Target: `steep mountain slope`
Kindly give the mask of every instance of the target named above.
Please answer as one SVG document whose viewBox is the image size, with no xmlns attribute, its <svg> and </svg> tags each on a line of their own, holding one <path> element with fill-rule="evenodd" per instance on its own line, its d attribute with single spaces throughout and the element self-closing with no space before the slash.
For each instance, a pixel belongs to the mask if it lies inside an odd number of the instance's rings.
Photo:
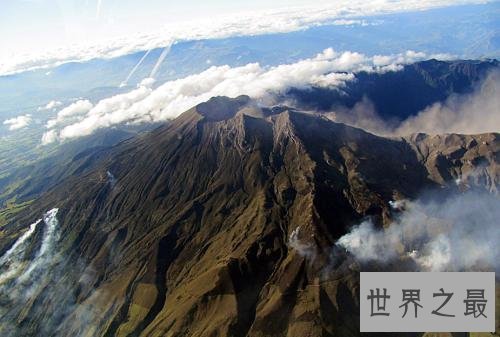
<svg viewBox="0 0 500 337">
<path fill-rule="evenodd" d="M 477 82 L 483 79 L 488 72 L 499 68 L 498 60 L 475 61 L 471 60 L 441 61 L 433 59 L 406 65 L 400 71 L 381 73 L 362 72 L 355 74 L 355 80 L 347 83 L 345 87 L 339 89 L 321 88 L 314 88 L 310 90 L 291 89 L 287 95 L 294 99 L 300 107 L 321 111 L 324 110 L 328 111 L 334 107 L 343 106 L 351 108 L 366 97 L 373 103 L 375 108 L 382 118 L 388 121 L 396 120 L 400 121 L 415 115 L 426 107 L 436 102 L 443 101 L 452 93 L 461 94 L 471 92 Z"/>
<path fill-rule="evenodd" d="M 361 72 L 356 74 L 356 80 L 347 83 L 345 87 L 336 89 L 318 88 L 307 90 L 292 89 L 284 99 L 292 97 L 300 107 L 309 109 L 330 111 L 331 106 L 352 107 L 366 97 L 374 102 L 375 107 L 384 120 L 389 121 L 400 120 L 415 114 L 432 103 L 445 100 L 451 93 L 467 93 L 472 90 L 476 82 L 480 80 L 490 71 L 498 67 L 498 62 L 494 60 L 471 61 L 461 60 L 448 62 L 432 60 L 406 65 L 400 72 L 372 73 Z M 102 130 L 93 135 L 63 144 L 54 154 L 40 160 L 33 161 L 28 164 L 14 150 L 13 154 L 5 153 L 3 166 L 0 170 L 0 208 L 11 202 L 22 203 L 32 200 L 55 185 L 60 180 L 74 173 L 72 169 L 66 169 L 68 165 L 73 167 L 76 163 L 68 164 L 73 157 L 85 158 L 85 151 L 95 152 L 100 147 L 111 146 L 144 130 L 136 126 L 131 127 L 122 125 L 118 129 Z M 29 155 L 35 145 L 31 144 L 25 152 Z M 151 130 L 153 126 L 145 125 L 144 129 Z M 41 154 L 33 155 L 36 159 Z"/>
<path fill-rule="evenodd" d="M 337 238 L 364 217 L 369 216 L 380 226 L 388 225 L 391 218 L 390 200 L 416 197 L 421 191 L 437 187 L 452 191 L 461 187 L 454 182 L 474 171 L 474 179 L 467 182 L 479 189 L 497 190 L 499 179 L 498 157 L 500 149 L 499 134 L 430 136 L 418 135 L 405 139 L 377 137 L 361 130 L 332 122 L 318 115 L 306 114 L 285 107 L 259 108 L 246 95 L 233 99 L 217 97 L 186 112 L 171 123 L 152 132 L 126 141 L 116 147 L 89 154 L 91 165 L 69 177 L 31 204 L 0 232 L 0 254 L 5 255 L 22 232 L 29 234 L 14 262 L 2 268 L 18 277 L 0 281 L 0 304 L 9 310 L 0 315 L 1 335 L 105 336 L 359 336 L 358 263 L 342 251 L 332 248 Z M 53 243 L 44 255 L 36 254 L 41 241 Z M 44 215 L 44 220 L 33 226 L 33 234 L 24 230 Z M 26 268 L 38 270 L 25 281 Z M 54 229 L 51 237 L 43 225 Z M 79 157 L 82 167 L 89 163 Z"/>
<path fill-rule="evenodd" d="M 39 159 L 31 161 L 22 161 L 18 162 L 14 161 L 12 167 L 3 171 L 0 180 L 0 208 L 5 207 L 7 203 L 11 202 L 22 203 L 33 199 L 49 189 L 66 177 L 79 172 L 72 171 L 71 167 L 78 167 L 82 169 L 81 164 L 78 160 L 79 158 L 88 159 L 88 154 L 95 153 L 102 149 L 116 145 L 122 141 L 133 137 L 138 134 L 155 128 L 155 124 L 150 125 L 128 127 L 124 126 L 114 129 L 101 130 L 90 136 L 80 138 L 76 140 L 58 146 L 49 152 L 42 152 L 37 155 Z"/>
</svg>

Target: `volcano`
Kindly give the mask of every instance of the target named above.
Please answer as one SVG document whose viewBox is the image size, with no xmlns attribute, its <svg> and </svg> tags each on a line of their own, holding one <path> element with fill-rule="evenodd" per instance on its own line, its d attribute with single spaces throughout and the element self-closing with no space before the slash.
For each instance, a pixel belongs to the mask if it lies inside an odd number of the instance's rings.
<svg viewBox="0 0 500 337">
<path fill-rule="evenodd" d="M 9 292 L 21 289 L 14 279 L 0 285 L 0 304 L 9 311 L 0 318 L 1 336 L 94 336 L 359 336 L 359 264 L 345 252 L 334 248 L 336 240 L 352 226 L 368 216 L 381 228 L 389 224 L 393 215 L 389 201 L 415 198 L 425 190 L 457 191 L 463 186 L 455 181 L 469 176 L 468 187 L 497 193 L 500 172 L 498 164 L 500 145 L 498 134 L 463 135 L 453 134 L 431 136 L 419 134 L 404 138 L 383 138 L 349 126 L 331 121 L 319 114 L 305 113 L 286 106 L 261 107 L 245 95 L 236 98 L 216 97 L 185 112 L 173 121 L 145 134 L 124 141 L 113 147 L 89 151 L 75 157 L 71 165 L 73 174 L 39 197 L 9 223 L 0 236 L 0 253 L 4 254 L 35 221 L 57 207 L 57 240 L 45 254 L 46 267 L 30 281 L 30 292 L 11 297 Z M 30 268 L 48 225 L 41 221 L 22 245 L 27 246 L 20 268 Z"/>
</svg>

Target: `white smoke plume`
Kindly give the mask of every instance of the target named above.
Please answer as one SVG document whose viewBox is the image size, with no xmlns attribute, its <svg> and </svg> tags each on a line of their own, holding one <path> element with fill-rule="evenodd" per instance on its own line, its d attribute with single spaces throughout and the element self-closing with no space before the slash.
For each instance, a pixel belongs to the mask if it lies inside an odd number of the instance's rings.
<svg viewBox="0 0 500 337">
<path fill-rule="evenodd" d="M 108 182 L 112 188 L 113 186 L 114 188 L 115 183 L 116 185 L 117 180 L 115 176 L 109 171 L 107 171 L 106 174 L 107 174 Z"/>
<path fill-rule="evenodd" d="M 300 227 L 298 227 L 292 231 L 289 237 L 288 246 L 298 252 L 298 254 L 310 260 L 314 260 L 316 256 L 316 252 L 315 248 L 312 244 L 300 242 L 302 241 L 299 239 Z"/>
<path fill-rule="evenodd" d="M 238 67 L 214 66 L 200 73 L 176 80 L 167 82 L 153 90 L 149 82 L 144 82 L 132 91 L 101 100 L 80 120 L 61 129 L 57 136 L 47 135 L 46 139 L 68 139 L 88 135 L 99 129 L 123 123 L 157 122 L 174 118 L 186 110 L 215 96 L 225 96 L 234 97 L 245 94 L 257 99 L 264 99 L 284 91 L 291 87 L 306 88 L 311 86 L 338 87 L 354 79 L 353 72 L 363 71 L 374 72 L 382 72 L 398 70 L 405 64 L 424 59 L 431 56 L 411 51 L 400 54 L 386 56 L 382 63 L 379 56 L 370 57 L 354 52 L 337 52 L 329 48 L 314 57 L 289 64 L 285 64 L 273 67 L 263 67 L 257 63 L 253 63 Z"/>
<path fill-rule="evenodd" d="M 500 239 L 500 227 L 497 222 L 500 217 L 500 210 L 498 206 L 500 199 L 497 195 L 481 192 L 468 191 L 464 193 L 445 197 L 434 196 L 413 201 L 405 201 L 404 210 L 397 214 L 393 223 L 386 229 L 375 228 L 374 224 L 369 220 L 364 221 L 338 240 L 337 245 L 344 248 L 362 263 L 373 262 L 382 263 L 395 262 L 405 259 L 412 259 L 421 270 L 430 271 L 458 271 L 476 269 L 487 269 L 500 270 L 500 252 L 498 248 L 498 243 Z"/>
<path fill-rule="evenodd" d="M 59 209 L 55 208 L 44 214 L 43 218 L 44 228 L 44 232 L 39 250 L 36 255 L 31 261 L 26 259 L 26 250 L 30 244 L 29 240 L 32 236 L 36 228 L 42 221 L 42 218 L 34 223 L 29 228 L 0 259 L 0 269 L 3 270 L 0 279 L 0 295 L 7 295 L 12 296 L 16 292 L 27 287 L 39 273 L 46 272 L 47 268 L 53 263 L 54 251 L 54 245 L 58 238 L 58 229 L 57 231 L 58 222 L 56 216 Z"/>
<path fill-rule="evenodd" d="M 444 103 L 436 103 L 422 111 L 417 115 L 406 120 L 395 130 L 395 134 L 404 135 L 417 132 L 422 132 L 430 134 L 454 133 L 471 134 L 490 132 L 500 132 L 500 70 L 493 70 L 471 94 L 459 95 L 453 94 Z"/>
<path fill-rule="evenodd" d="M 396 125 L 390 124 L 382 119 L 371 102 L 365 98 L 356 104 L 352 109 L 340 108 L 327 114 L 330 119 L 367 130 L 373 133 L 384 136 L 405 136 L 415 133 L 440 134 L 447 133 L 475 134 L 500 131 L 500 70 L 494 69 L 480 83 L 476 84 L 472 92 L 467 94 L 452 94 L 443 102 L 437 102 L 421 111 L 415 116 L 409 118 Z"/>
<path fill-rule="evenodd" d="M 32 224 L 29 228 L 0 259 L 0 266 L 3 281 L 0 282 L 0 336 L 5 337 L 16 337 L 30 335 L 36 330 L 36 334 L 40 336 L 79 336 L 88 335 L 89 331 L 93 331 L 91 324 L 106 317 L 106 313 L 91 304 L 78 301 L 76 294 L 79 288 L 84 289 L 88 298 L 93 298 L 96 303 L 94 296 L 107 296 L 106 290 L 93 291 L 92 286 L 96 277 L 93 268 L 80 259 L 69 261 L 58 243 L 60 230 L 57 218 L 58 209 L 52 209 L 44 214 L 43 218 Z M 33 234 L 43 222 L 44 228 L 42 237 Z M 63 324 L 76 325 L 75 331 L 69 332 Z M 10 272 L 14 267 L 18 269 L 8 278 L 4 277 L 4 271 Z M 35 256 L 31 258 L 33 246 L 37 250 Z"/>
<path fill-rule="evenodd" d="M 9 280 L 13 277 L 19 274 L 23 266 L 23 260 L 28 241 L 35 231 L 36 228 L 42 219 L 37 220 L 37 221 L 30 225 L 29 229 L 19 237 L 9 250 L 6 251 L 4 255 L 0 259 L 0 269 L 2 272 L 0 276 L 0 288 L 2 284 Z"/>
<path fill-rule="evenodd" d="M 0 269 L 2 273 L 0 284 L 0 332 L 2 336 L 11 337 L 24 336 L 26 331 L 19 323 L 18 319 L 28 320 L 29 315 L 48 315 L 49 319 L 44 320 L 40 326 L 44 331 L 37 331 L 42 336 L 54 336 L 54 331 L 45 331 L 45 328 L 51 328 L 52 320 L 56 320 L 68 310 L 67 304 L 74 301 L 71 289 L 59 289 L 58 282 L 62 282 L 60 273 L 58 271 L 58 264 L 62 261 L 57 244 L 59 233 L 57 215 L 58 209 L 54 208 L 43 215 L 43 221 L 41 219 L 32 224 L 29 228 L 0 259 Z M 48 306 L 40 306 L 35 303 L 31 303 L 35 298 L 53 303 L 56 310 L 47 312 Z M 40 237 L 33 235 L 35 231 L 43 223 L 43 233 Z M 32 258 L 33 248 L 37 249 L 36 254 Z"/>
<path fill-rule="evenodd" d="M 43 217 L 43 220 L 45 224 L 45 229 L 40 248 L 36 256 L 30 263 L 27 269 L 17 278 L 16 282 L 19 284 L 25 283 L 31 281 L 32 274 L 42 272 L 54 261 L 50 261 L 54 258 L 54 247 L 59 237 L 57 214 L 59 209 L 55 208 L 46 213 Z"/>
<path fill-rule="evenodd" d="M 334 121 L 360 128 L 375 134 L 386 136 L 394 135 L 394 127 L 391 126 L 379 116 L 372 102 L 368 98 L 364 97 L 350 109 L 343 107 L 339 107 L 333 111 L 324 114 L 326 117 Z"/>
</svg>

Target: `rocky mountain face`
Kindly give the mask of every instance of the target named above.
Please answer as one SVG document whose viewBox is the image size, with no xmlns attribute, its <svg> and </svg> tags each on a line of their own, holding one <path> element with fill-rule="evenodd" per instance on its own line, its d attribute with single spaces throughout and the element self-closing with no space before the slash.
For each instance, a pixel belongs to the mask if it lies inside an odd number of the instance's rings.
<svg viewBox="0 0 500 337">
<path fill-rule="evenodd" d="M 421 134 L 405 138 L 382 138 L 355 128 L 333 122 L 319 115 L 307 114 L 287 107 L 259 108 L 246 95 L 234 99 L 216 97 L 184 113 L 172 122 L 147 134 L 124 141 L 116 146 L 84 154 L 73 163 L 73 174 L 36 200 L 0 231 L 0 255 L 10 254 L 10 263 L 4 264 L 0 281 L 0 335 L 9 336 L 98 336 L 359 336 L 359 305 L 358 292 L 360 264 L 333 244 L 347 229 L 364 218 L 371 217 L 381 227 L 389 225 L 392 215 L 388 201 L 417 197 L 423 190 L 436 189 L 455 191 L 464 185 L 497 193 L 500 175 L 499 163 L 500 143 L 498 134 L 429 136 Z"/>
<path fill-rule="evenodd" d="M 345 87 L 339 88 L 324 88 L 318 87 L 306 90 L 294 88 L 287 93 L 287 98 L 292 98 L 301 108 L 318 111 L 327 111 L 337 107 L 346 107 L 351 108 L 357 103 L 365 99 L 371 100 L 375 109 L 385 121 L 401 121 L 416 114 L 428 106 L 436 102 L 443 101 L 451 94 L 463 94 L 471 92 L 474 88 L 489 72 L 499 68 L 499 64 L 497 60 L 474 61 L 470 60 L 442 61 L 432 59 L 405 65 L 400 71 L 383 73 L 361 72 L 355 74 L 355 80 L 346 83 Z"/>
<path fill-rule="evenodd" d="M 447 61 L 429 60 L 406 65 L 402 70 L 394 72 L 376 73 L 359 72 L 355 74 L 355 80 L 347 82 L 344 87 L 330 88 L 316 87 L 305 89 L 293 88 L 281 97 L 284 101 L 291 99 L 301 108 L 330 113 L 332 108 L 349 109 L 360 103 L 366 103 L 368 99 L 382 119 L 389 125 L 415 115 L 423 109 L 437 102 L 445 100 L 449 95 L 467 93 L 472 91 L 477 83 L 484 79 L 488 73 L 499 67 L 498 60 L 467 60 Z M 100 130 L 96 134 L 63 144 L 52 154 L 40 160 L 18 167 L 14 167 L 0 174 L 0 209 L 13 203 L 20 204 L 33 200 L 69 176 L 80 173 L 85 169 L 79 159 L 87 159 L 86 153 L 94 153 L 112 146 L 141 132 L 153 129 L 156 125 L 146 125 L 139 127 L 134 127 L 123 125 L 116 129 Z M 0 213 L 0 225 L 3 223 Z M 86 166 L 92 169 L 92 164 Z"/>
</svg>

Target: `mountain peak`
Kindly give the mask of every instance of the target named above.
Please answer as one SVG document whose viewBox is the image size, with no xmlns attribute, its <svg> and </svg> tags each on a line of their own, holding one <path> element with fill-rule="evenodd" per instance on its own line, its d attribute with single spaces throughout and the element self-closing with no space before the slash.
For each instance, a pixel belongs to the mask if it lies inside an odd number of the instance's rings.
<svg viewBox="0 0 500 337">
<path fill-rule="evenodd" d="M 82 161 L 82 169 L 30 204 L 29 212 L 19 213 L 8 228 L 12 230 L 57 206 L 61 248 L 56 254 L 66 257 L 66 265 L 47 268 L 62 275 L 35 297 L 36 305 L 29 307 L 30 314 L 21 327 L 22 331 L 35 331 L 41 323 L 66 335 L 121 336 L 185 335 L 240 336 L 283 336 L 291 330 L 302 336 L 314 326 L 321 331 L 331 331 L 331 320 L 317 322 L 315 315 L 303 315 L 299 321 L 296 314 L 303 309 L 303 303 L 310 303 L 310 310 L 326 317 L 333 317 L 342 329 L 355 331 L 359 326 L 351 317 L 356 314 L 356 270 L 351 269 L 352 261 L 340 250 L 335 258 L 335 270 L 330 269 L 332 246 L 348 227 L 368 217 L 381 226 L 390 224 L 391 211 L 389 200 L 414 198 L 420 191 L 440 186 L 448 191 L 458 190 L 456 179 L 491 190 L 496 189 L 498 180 L 497 135 L 446 136 L 440 137 L 417 135 L 412 138 L 385 138 L 312 114 L 285 107 L 266 108 L 252 104 L 248 95 L 235 98 L 216 97 L 191 109 L 166 126 L 130 142 L 119 144 L 94 162 Z M 50 321 L 68 295 L 56 289 L 79 289 L 71 314 L 62 313 L 59 321 Z M 86 307 L 103 314 L 91 331 L 74 317 Z M 23 301 L 9 317 L 20 320 L 27 307 Z M 215 324 L 213 313 L 222 313 L 224 319 Z M 85 261 L 87 270 L 77 270 L 80 261 Z M 14 237 L 10 232 L 2 240 Z M 240 335 L 225 332 L 244 331 Z"/>
<path fill-rule="evenodd" d="M 231 118 L 235 116 L 237 112 L 250 103 L 251 101 L 250 96 L 242 95 L 235 98 L 225 97 L 227 96 L 221 96 L 213 97 L 206 102 L 197 105 L 196 110 L 200 115 L 204 116 L 206 120 L 213 121 L 217 121 L 226 120 Z"/>
</svg>

